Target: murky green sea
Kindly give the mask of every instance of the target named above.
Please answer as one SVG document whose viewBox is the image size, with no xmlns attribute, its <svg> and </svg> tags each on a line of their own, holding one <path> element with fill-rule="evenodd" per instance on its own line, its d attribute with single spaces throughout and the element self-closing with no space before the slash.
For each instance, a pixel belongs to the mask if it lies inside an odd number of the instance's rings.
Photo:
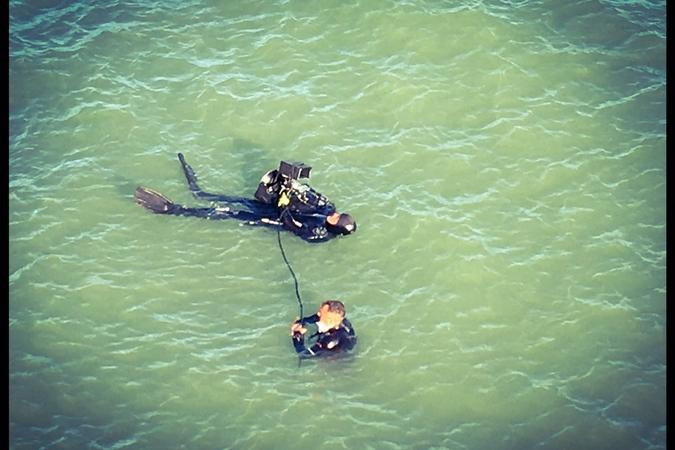
<svg viewBox="0 0 675 450">
<path fill-rule="evenodd" d="M 407 0 L 85 1 L 9 0 L 9 449 L 56 449 L 650 449 L 666 449 L 666 123 L 665 0 Z M 137 185 L 147 185 L 186 205 L 207 205 L 190 195 L 175 154 L 183 152 L 207 191 L 251 197 L 262 174 L 287 158 L 313 166 L 310 184 L 358 220 L 356 234 L 314 246 L 286 233 L 281 241 L 298 279 L 307 315 L 327 298 L 341 298 L 360 338 L 354 353 L 344 358 L 298 362 L 289 339 L 289 326 L 298 313 L 293 280 L 281 257 L 275 231 L 232 222 L 152 215 L 135 204 L 132 195 Z"/>
</svg>

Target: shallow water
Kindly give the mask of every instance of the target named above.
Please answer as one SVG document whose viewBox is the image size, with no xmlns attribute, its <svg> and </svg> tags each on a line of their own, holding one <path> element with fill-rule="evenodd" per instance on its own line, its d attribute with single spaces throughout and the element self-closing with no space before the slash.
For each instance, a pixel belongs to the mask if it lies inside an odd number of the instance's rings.
<svg viewBox="0 0 675 450">
<path fill-rule="evenodd" d="M 665 180 L 665 1 L 428 1 L 338 2 L 266 1 L 220 2 L 131 1 L 103 3 L 11 0 L 10 5 L 9 235 L 10 445 L 11 449 L 266 449 L 270 448 L 461 449 L 665 449 L 666 309 Z M 271 230 L 190 218 L 153 216 L 135 205 L 131 197 L 137 184 L 153 187 L 179 203 L 204 205 L 189 194 L 175 154 L 183 151 L 206 190 L 250 197 L 261 175 L 286 158 L 312 165 L 311 184 L 358 220 L 357 234 L 314 246 L 287 234 L 281 240 L 298 277 L 306 315 L 327 298 L 343 299 L 360 340 L 354 353 L 343 359 L 297 362 L 287 331 L 298 312 L 293 283 Z"/>
</svg>

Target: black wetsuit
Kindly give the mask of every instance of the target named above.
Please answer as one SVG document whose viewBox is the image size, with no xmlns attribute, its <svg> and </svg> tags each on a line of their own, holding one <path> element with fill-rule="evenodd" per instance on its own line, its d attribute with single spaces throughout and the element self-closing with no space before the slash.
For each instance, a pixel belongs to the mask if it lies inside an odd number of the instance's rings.
<svg viewBox="0 0 675 450">
<path fill-rule="evenodd" d="M 348 319 L 344 318 L 338 329 L 331 329 L 323 333 L 319 332 L 315 333 L 312 337 L 316 337 L 316 341 L 311 346 L 307 347 L 305 345 L 304 335 L 299 332 L 294 333 L 291 339 L 296 351 L 301 358 L 310 358 L 316 356 L 323 356 L 351 350 L 355 346 L 357 339 L 354 329 Z M 318 313 L 313 315 L 303 318 L 298 321 L 301 325 L 313 324 L 319 321 Z"/>
<path fill-rule="evenodd" d="M 200 217 L 214 220 L 227 219 L 238 219 L 249 225 L 282 228 L 290 231 L 308 242 L 324 242 L 337 236 L 326 228 L 326 218 L 335 212 L 335 206 L 322 195 L 305 184 L 293 183 L 283 183 L 276 170 L 269 172 L 271 183 L 260 183 L 258 191 L 267 188 L 268 196 L 264 197 L 264 201 L 204 192 L 197 183 L 196 175 L 180 152 L 178 156 L 183 168 L 190 189 L 194 197 L 220 203 L 244 205 L 245 210 L 234 210 L 228 206 L 190 207 L 175 204 L 167 210 L 166 214 Z M 280 207 L 279 198 L 284 196 L 284 201 Z"/>
</svg>

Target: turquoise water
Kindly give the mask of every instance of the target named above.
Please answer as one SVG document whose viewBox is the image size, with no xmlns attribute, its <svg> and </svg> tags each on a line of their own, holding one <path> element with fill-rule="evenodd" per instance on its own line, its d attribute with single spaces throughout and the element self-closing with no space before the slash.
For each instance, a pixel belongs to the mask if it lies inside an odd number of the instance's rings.
<svg viewBox="0 0 675 450">
<path fill-rule="evenodd" d="M 177 2 L 171 1 L 68 2 L 10 0 L 9 233 L 10 449 L 666 449 L 665 1 L 298 1 Z M 345 359 L 297 362 L 289 338 L 289 327 L 298 312 L 293 283 L 271 230 L 192 218 L 154 216 L 135 205 L 131 195 L 138 184 L 154 188 L 181 204 L 204 205 L 189 194 L 175 154 L 183 151 L 206 190 L 250 197 L 262 173 L 288 158 L 312 165 L 311 184 L 358 220 L 357 234 L 312 246 L 289 234 L 281 239 L 298 278 L 307 315 L 326 298 L 341 298 L 360 339 L 354 353 Z"/>
</svg>

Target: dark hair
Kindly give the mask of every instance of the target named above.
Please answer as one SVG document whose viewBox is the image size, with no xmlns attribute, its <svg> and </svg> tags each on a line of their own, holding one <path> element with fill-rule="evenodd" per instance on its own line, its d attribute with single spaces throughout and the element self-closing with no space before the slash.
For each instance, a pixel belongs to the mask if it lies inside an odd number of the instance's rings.
<svg viewBox="0 0 675 450">
<path fill-rule="evenodd" d="M 320 306 L 320 310 L 323 306 L 328 306 L 328 311 L 341 314 L 344 318 L 345 314 L 345 309 L 344 305 L 341 301 L 335 300 L 326 300 L 328 301 L 324 301 Z"/>
<path fill-rule="evenodd" d="M 335 234 L 339 234 L 346 235 L 352 233 L 356 231 L 356 223 L 350 215 L 346 213 L 341 213 L 339 219 L 335 225 L 326 222 L 326 226 L 327 230 Z"/>
</svg>

